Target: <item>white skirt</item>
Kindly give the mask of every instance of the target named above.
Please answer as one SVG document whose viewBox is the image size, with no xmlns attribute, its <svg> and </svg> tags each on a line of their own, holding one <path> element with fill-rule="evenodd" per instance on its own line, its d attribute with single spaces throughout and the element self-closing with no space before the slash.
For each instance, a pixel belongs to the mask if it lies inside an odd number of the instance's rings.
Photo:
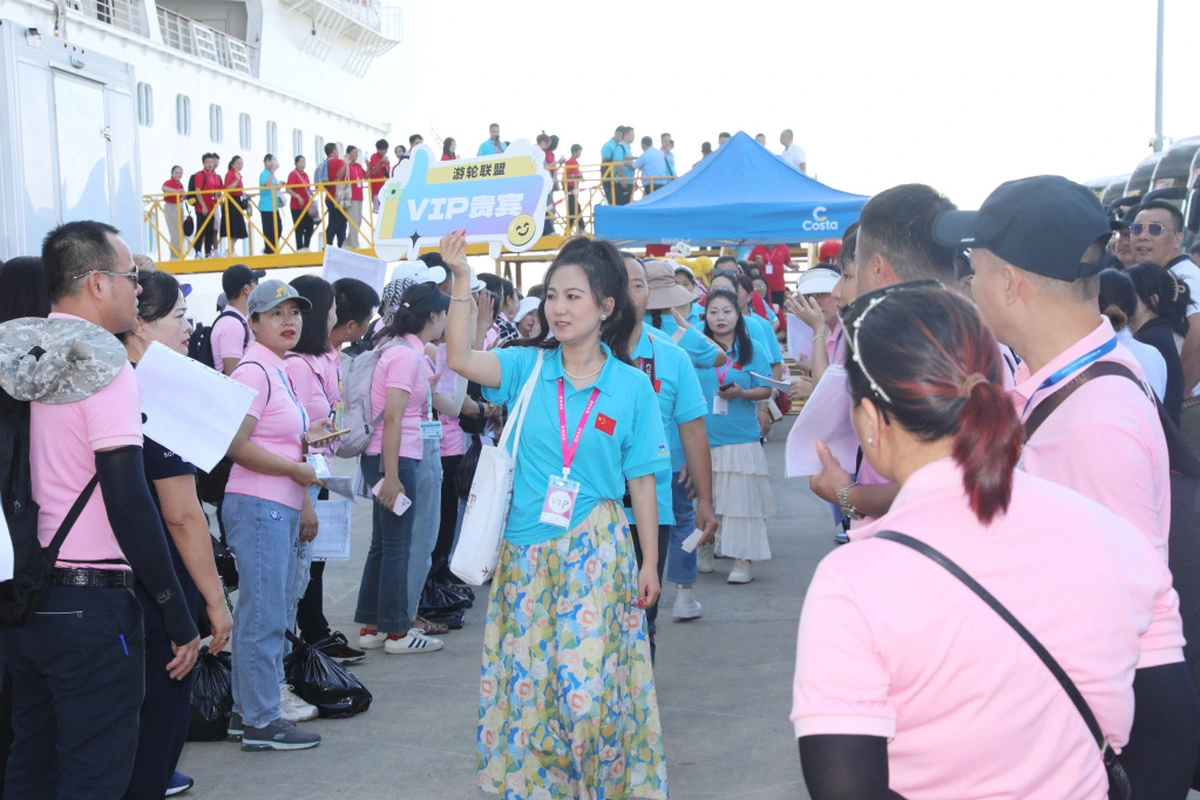
<svg viewBox="0 0 1200 800">
<path fill-rule="evenodd" d="M 776 503 L 768 478 L 769 474 L 764 451 L 760 443 L 751 442 L 712 447 L 713 490 L 715 510 L 720 519 L 718 554 L 725 557 L 755 561 L 767 560 L 771 558 L 765 520 L 776 513 Z"/>
</svg>

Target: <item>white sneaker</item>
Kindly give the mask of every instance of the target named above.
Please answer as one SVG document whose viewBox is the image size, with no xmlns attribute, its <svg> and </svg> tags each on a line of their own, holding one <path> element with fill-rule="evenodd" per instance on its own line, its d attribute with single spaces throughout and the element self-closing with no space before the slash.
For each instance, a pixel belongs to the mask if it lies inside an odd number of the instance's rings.
<svg viewBox="0 0 1200 800">
<path fill-rule="evenodd" d="M 751 571 L 751 562 L 744 559 L 736 559 L 734 566 L 726 581 L 731 584 L 745 584 L 751 582 L 753 578 Z"/>
<path fill-rule="evenodd" d="M 379 649 L 383 646 L 388 633 L 380 631 L 373 634 L 369 633 L 366 628 L 361 628 L 358 640 L 358 648 L 365 650 Z"/>
<path fill-rule="evenodd" d="M 673 619 L 682 621 L 700 618 L 702 609 L 701 605 L 694 597 L 694 588 L 678 586 L 673 611 Z"/>
<path fill-rule="evenodd" d="M 387 639 L 384 644 L 385 653 L 392 654 L 425 653 L 440 650 L 444 647 L 444 642 L 440 639 L 426 635 L 411 628 L 407 635 L 399 639 Z"/>
<path fill-rule="evenodd" d="M 290 684 L 280 684 L 280 700 L 279 709 L 283 718 L 291 722 L 307 721 L 318 717 L 318 708 L 295 695 Z"/>
<path fill-rule="evenodd" d="M 711 573 L 715 570 L 714 549 L 714 544 L 711 542 L 698 546 L 696 551 L 697 555 L 697 570 L 701 573 Z"/>
</svg>

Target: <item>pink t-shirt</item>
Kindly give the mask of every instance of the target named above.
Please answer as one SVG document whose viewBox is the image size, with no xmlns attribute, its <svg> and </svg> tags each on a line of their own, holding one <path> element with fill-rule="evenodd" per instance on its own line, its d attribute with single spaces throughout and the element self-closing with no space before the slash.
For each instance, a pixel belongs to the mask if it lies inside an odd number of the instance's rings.
<svg viewBox="0 0 1200 800">
<path fill-rule="evenodd" d="M 287 365 L 271 351 L 257 342 L 252 342 L 231 377 L 258 392 L 247 413 L 258 421 L 249 440 L 269 453 L 291 461 L 300 462 L 303 458 L 303 441 L 308 425 L 308 418 L 287 377 Z M 226 488 L 227 492 L 257 497 L 296 509 L 302 508 L 305 489 L 288 477 L 261 474 L 236 464 L 232 467 Z"/>
<path fill-rule="evenodd" d="M 419 428 L 421 420 L 428 418 L 427 403 L 429 372 L 427 368 L 423 344 L 417 336 L 410 334 L 403 337 L 406 343 L 392 339 L 379 346 L 388 345 L 378 361 L 372 379 L 370 395 L 373 415 L 377 416 L 385 412 L 387 389 L 392 388 L 401 389 L 410 393 L 402 419 L 399 456 L 417 460 L 423 457 L 423 448 Z M 369 456 L 381 454 L 384 426 L 382 422 L 373 431 L 366 452 Z"/>
<path fill-rule="evenodd" d="M 904 796 L 926 800 L 969 800 L 973 798 L 1105 798 L 1108 790 L 1100 752 L 1073 703 L 1037 656 L 1000 617 L 940 565 L 900 544 L 868 537 L 881 530 L 894 530 L 920 539 L 946 555 L 992 593 L 1041 641 L 1079 688 L 1109 740 L 1119 752 L 1128 740 L 1135 708 L 1132 687 L 1135 669 L 1181 661 L 1184 640 L 1176 595 L 1166 566 L 1128 524 L 1101 506 L 1058 485 L 1016 470 L 1010 510 L 985 528 L 968 508 L 960 468 L 948 458 L 923 467 L 907 480 L 885 518 L 852 534 L 852 543 L 829 554 L 818 567 L 807 593 L 800 622 L 791 719 L 797 736 L 836 734 L 887 737 L 890 789 Z"/>
<path fill-rule="evenodd" d="M 33 499 L 39 505 L 38 534 L 41 546 L 47 546 L 81 492 L 96 473 L 95 451 L 126 446 L 143 445 L 139 386 L 132 366 L 126 362 L 112 382 L 95 394 L 81 401 L 65 404 L 31 403 L 30 462 Z M 60 550 L 58 566 L 75 567 L 94 566 L 106 569 L 121 569 L 120 565 L 96 563 L 106 559 L 125 559 L 109 522 L 101 490 L 97 486 Z M 72 315 L 51 313 L 51 319 L 80 319 Z"/>
<path fill-rule="evenodd" d="M 465 451 L 465 436 L 457 416 L 449 416 L 441 413 L 440 418 L 442 425 L 441 456 L 462 456 Z M 435 377 L 437 381 L 434 391 L 440 394 L 454 394 L 458 376 L 448 367 L 445 344 L 440 344 L 437 350 L 437 359 L 435 369 Z"/>
<path fill-rule="evenodd" d="M 1070 488 L 1102 504 L 1137 528 L 1166 562 L 1171 508 L 1169 455 L 1153 398 L 1131 381 L 1120 377 L 1104 377 L 1092 380 L 1074 392 L 1036 431 L 1024 448 L 1021 466 L 1025 471 Z M 1097 328 L 1031 376 L 1027 361 L 1018 366 L 1012 398 L 1025 420 L 1037 405 L 1053 394 L 1053 388 L 1035 392 L 1047 377 L 1115 337 L 1109 319 L 1101 317 Z M 1141 379 L 1144 373 L 1134 356 L 1121 344 L 1100 359 L 1122 363 Z M 1070 379 L 1073 374 L 1063 377 L 1057 388 Z M 1034 401 L 1024 410 L 1030 396 Z"/>
<path fill-rule="evenodd" d="M 241 359 L 244 353 L 243 344 L 246 340 L 249 326 L 242 323 L 247 318 L 230 304 L 225 311 L 235 315 L 238 319 L 227 316 L 220 318 L 214 323 L 210 336 L 214 360 L 214 368 L 222 372 L 224 368 L 223 362 L 224 358 L 234 358 Z M 254 343 L 253 331 L 249 331 L 248 343 Z"/>
<path fill-rule="evenodd" d="M 338 354 L 332 350 L 317 356 L 289 353 L 285 359 L 286 371 L 298 398 L 304 405 L 310 421 L 325 418 L 331 418 L 333 409 L 341 397 L 338 371 L 339 361 Z M 336 450 L 336 439 L 331 447 L 309 447 L 309 452 L 323 454 L 328 458 L 333 456 Z"/>
</svg>

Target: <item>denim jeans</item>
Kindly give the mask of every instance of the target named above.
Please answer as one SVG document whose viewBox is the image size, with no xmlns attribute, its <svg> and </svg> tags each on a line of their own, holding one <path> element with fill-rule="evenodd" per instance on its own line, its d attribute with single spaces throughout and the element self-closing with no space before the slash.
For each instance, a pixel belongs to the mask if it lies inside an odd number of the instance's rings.
<svg viewBox="0 0 1200 800">
<path fill-rule="evenodd" d="M 33 618 L 23 625 L 0 631 L 0 653 L 12 679 L 14 742 L 7 761 L 6 796 L 13 798 L 59 798 L 63 800 L 83 800 L 87 798 L 120 798 L 124 794 L 133 769 L 144 688 L 145 655 L 142 608 L 132 589 L 91 589 L 51 586 Z"/>
<path fill-rule="evenodd" d="M 696 527 L 693 501 L 688 498 L 688 489 L 679 483 L 679 472 L 673 473 L 671 483 L 673 507 L 675 522 L 671 529 L 668 559 L 667 580 L 676 583 L 694 583 L 698 580 L 696 552 L 686 553 L 681 546 L 683 541 L 694 532 Z"/>
<path fill-rule="evenodd" d="M 417 615 L 422 592 L 432 564 L 432 554 L 437 544 L 441 518 L 441 488 L 443 473 L 440 451 L 440 440 L 425 440 L 423 457 L 417 468 L 416 494 L 410 498 L 415 502 L 409 514 L 415 514 L 412 535 L 412 547 L 408 569 L 408 601 L 412 617 Z"/>
<path fill-rule="evenodd" d="M 373 503 L 372 539 L 364 565 L 355 615 L 355 621 L 383 632 L 404 635 L 410 628 L 415 609 L 409 607 L 408 578 L 415 508 L 410 508 L 403 516 L 397 516 L 377 503 Z M 417 474 L 418 460 L 400 457 L 398 467 L 398 476 L 407 494 L 414 493 L 418 484 Z M 364 455 L 361 460 L 361 469 L 367 486 L 373 486 L 383 478 L 380 455 Z"/>
<path fill-rule="evenodd" d="M 288 630 L 294 630 L 296 626 L 298 607 L 307 590 L 309 584 L 312 561 L 312 542 L 301 542 L 297 536 L 296 567 L 289 587 L 287 616 Z M 311 500 L 315 505 L 322 488 L 314 484 L 307 490 Z"/>
<path fill-rule="evenodd" d="M 261 727 L 279 718 L 279 685 L 283 680 L 282 662 L 289 622 L 288 613 L 290 594 L 295 582 L 300 510 L 250 495 L 226 494 L 222 508 L 229 546 L 236 559 L 240 576 L 232 643 L 232 687 L 235 712 L 241 714 L 246 726 Z"/>
</svg>

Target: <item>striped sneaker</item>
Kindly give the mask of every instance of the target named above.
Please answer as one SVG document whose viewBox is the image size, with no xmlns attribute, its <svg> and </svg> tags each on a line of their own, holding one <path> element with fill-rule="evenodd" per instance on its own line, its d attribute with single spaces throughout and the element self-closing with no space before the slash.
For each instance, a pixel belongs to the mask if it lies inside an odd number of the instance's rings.
<svg viewBox="0 0 1200 800">
<path fill-rule="evenodd" d="M 425 635 L 415 630 L 410 629 L 407 635 L 397 638 L 389 635 L 384 645 L 384 653 L 393 654 L 426 653 L 441 650 L 445 643 L 440 639 Z"/>
<path fill-rule="evenodd" d="M 294 723 L 281 718 L 260 727 L 245 725 L 242 743 L 242 751 L 289 750 L 308 749 L 319 745 L 321 741 L 320 735 L 300 730 Z"/>
</svg>

